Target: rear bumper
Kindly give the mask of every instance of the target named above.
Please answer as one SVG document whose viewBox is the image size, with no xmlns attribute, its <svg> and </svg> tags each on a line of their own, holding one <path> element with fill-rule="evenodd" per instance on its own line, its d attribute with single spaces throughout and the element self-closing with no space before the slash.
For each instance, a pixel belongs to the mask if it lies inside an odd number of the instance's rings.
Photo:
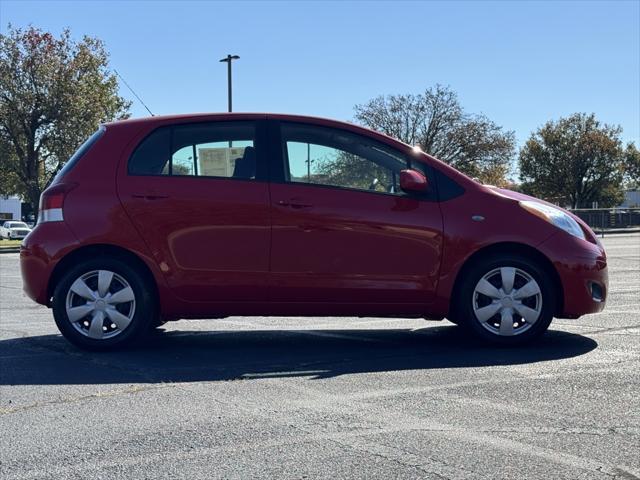
<svg viewBox="0 0 640 480">
<path fill-rule="evenodd" d="M 604 309 L 608 292 L 608 275 L 606 253 L 602 247 L 571 236 L 563 232 L 559 232 L 541 245 L 539 249 L 550 259 L 555 267 L 561 282 L 563 291 L 561 292 L 562 304 L 560 311 L 556 312 L 556 317 L 563 318 L 577 318 L 583 315 L 600 312 Z"/>
<path fill-rule="evenodd" d="M 20 248 L 20 263 L 24 292 L 35 302 L 48 306 L 50 295 L 48 288 L 51 276 L 58 261 L 69 251 L 76 247 L 78 242 L 74 235 L 64 222 L 49 222 L 38 225 L 24 240 Z"/>
</svg>

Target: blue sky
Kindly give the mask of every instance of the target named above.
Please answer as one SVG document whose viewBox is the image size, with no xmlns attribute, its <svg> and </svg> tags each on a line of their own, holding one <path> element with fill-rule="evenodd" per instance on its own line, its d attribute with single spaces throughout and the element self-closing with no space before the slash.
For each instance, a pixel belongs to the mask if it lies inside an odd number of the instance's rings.
<svg viewBox="0 0 640 480">
<path fill-rule="evenodd" d="M 228 53 L 242 56 L 234 65 L 234 110 L 301 113 L 348 120 L 353 118 L 353 106 L 381 94 L 418 93 L 437 83 L 448 85 L 457 92 L 466 111 L 482 113 L 507 129 L 515 130 L 520 145 L 543 122 L 576 112 L 594 112 L 601 120 L 623 126 L 625 140 L 640 143 L 640 1 L 502 2 L 275 2 L 73 1 L 28 1 L 0 0 L 0 23 L 3 34 L 9 22 L 16 26 L 34 25 L 57 34 L 67 25 L 77 39 L 86 34 L 103 38 L 111 55 L 111 62 L 156 114 L 226 110 L 226 68 L 217 61 Z M 144 108 L 135 99 L 132 109 L 133 116 L 146 116 Z M 120 93 L 133 99 L 124 86 Z"/>
</svg>

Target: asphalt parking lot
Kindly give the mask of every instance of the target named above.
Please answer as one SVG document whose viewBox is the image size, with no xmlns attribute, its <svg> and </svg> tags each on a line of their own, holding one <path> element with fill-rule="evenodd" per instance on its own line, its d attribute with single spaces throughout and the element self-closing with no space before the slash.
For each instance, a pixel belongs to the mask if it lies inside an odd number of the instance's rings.
<svg viewBox="0 0 640 480">
<path fill-rule="evenodd" d="M 141 348 L 123 352 L 98 354 L 82 352 L 69 345 L 57 332 L 49 310 L 31 302 L 22 293 L 17 254 L 0 254 L 0 479 L 145 478 L 479 478 L 627 479 L 640 478 L 640 235 L 612 235 L 604 239 L 609 257 L 611 294 L 605 312 L 572 320 L 556 320 L 541 342 L 521 349 L 501 349 L 476 344 L 451 323 L 401 319 L 267 318 L 254 317 L 207 321 L 182 321 L 170 324 Z"/>
</svg>

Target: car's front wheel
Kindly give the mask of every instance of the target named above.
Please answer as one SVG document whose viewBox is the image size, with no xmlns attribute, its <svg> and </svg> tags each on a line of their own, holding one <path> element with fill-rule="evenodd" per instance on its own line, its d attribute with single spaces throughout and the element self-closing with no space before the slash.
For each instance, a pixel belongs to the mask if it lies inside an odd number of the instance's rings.
<svg viewBox="0 0 640 480">
<path fill-rule="evenodd" d="M 457 292 L 460 297 L 454 300 L 457 306 L 455 314 L 456 319 L 476 335 L 491 342 L 506 345 L 520 344 L 537 338 L 547 330 L 552 320 L 556 301 L 553 283 L 548 273 L 536 262 L 524 256 L 513 254 L 497 254 L 476 262 L 467 272 Z"/>
<path fill-rule="evenodd" d="M 56 323 L 60 331 L 69 341 L 82 348 L 93 350 L 108 350 L 128 345 L 140 339 L 149 331 L 151 323 L 157 318 L 157 303 L 152 289 L 144 275 L 125 261 L 113 258 L 90 260 L 79 264 L 68 270 L 59 281 L 54 291 L 52 307 Z"/>
</svg>

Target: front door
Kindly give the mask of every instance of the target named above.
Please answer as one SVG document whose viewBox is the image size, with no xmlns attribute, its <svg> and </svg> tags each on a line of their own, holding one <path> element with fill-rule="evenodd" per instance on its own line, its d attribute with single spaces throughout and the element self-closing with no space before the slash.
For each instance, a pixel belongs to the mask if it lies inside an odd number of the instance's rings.
<svg viewBox="0 0 640 480">
<path fill-rule="evenodd" d="M 158 128 L 142 142 L 119 172 L 118 191 L 124 208 L 153 254 L 169 285 L 180 298 L 190 301 L 207 302 L 264 301 L 267 297 L 270 239 L 269 194 L 261 142 L 257 140 L 260 121 L 196 123 Z"/>
<path fill-rule="evenodd" d="M 442 244 L 442 217 L 434 193 L 421 197 L 407 195 L 399 189 L 399 171 L 408 167 L 407 156 L 370 138 L 342 130 L 305 124 L 282 123 L 280 127 L 284 181 L 271 183 L 273 228 L 271 259 L 272 280 L 271 299 L 277 302 L 311 302 L 335 305 L 328 312 L 353 311 L 365 311 L 353 305 L 396 304 L 395 312 L 412 311 L 409 305 L 415 306 L 417 311 L 433 300 L 440 263 Z"/>
</svg>

